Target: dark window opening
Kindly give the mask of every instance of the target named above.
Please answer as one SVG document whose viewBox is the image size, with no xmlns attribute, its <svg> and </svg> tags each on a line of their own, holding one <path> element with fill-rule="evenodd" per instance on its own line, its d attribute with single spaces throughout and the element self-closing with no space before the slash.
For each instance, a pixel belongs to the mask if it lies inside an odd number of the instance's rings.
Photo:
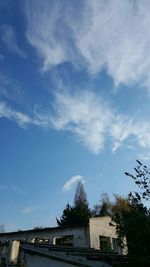
<svg viewBox="0 0 150 267">
<path fill-rule="evenodd" d="M 100 236 L 100 250 L 104 251 L 105 252 L 111 252 L 112 250 L 110 239 L 109 237 L 104 236 Z"/>
<path fill-rule="evenodd" d="M 67 235 L 69 236 L 55 237 L 55 245 L 64 246 L 73 246 L 73 235 Z"/>
</svg>

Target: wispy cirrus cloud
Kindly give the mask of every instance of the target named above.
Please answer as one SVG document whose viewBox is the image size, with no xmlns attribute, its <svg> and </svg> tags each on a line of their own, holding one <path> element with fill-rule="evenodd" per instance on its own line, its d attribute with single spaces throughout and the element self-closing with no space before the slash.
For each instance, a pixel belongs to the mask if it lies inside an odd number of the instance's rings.
<svg viewBox="0 0 150 267">
<path fill-rule="evenodd" d="M 15 185 L 9 185 L 7 186 L 0 184 L 0 190 L 5 191 L 13 191 L 18 193 L 22 195 L 26 194 L 26 192 L 17 186 Z"/>
<path fill-rule="evenodd" d="M 76 140 L 83 143 L 86 146 L 92 151 L 97 154 L 103 149 L 104 143 L 104 133 L 107 134 L 110 125 L 112 120 L 112 112 L 110 108 L 99 98 L 97 98 L 95 94 L 91 93 L 89 90 L 84 93 L 76 94 L 72 95 L 58 92 L 55 96 L 55 101 L 54 105 L 55 115 L 51 119 L 52 127 L 58 130 L 66 130 L 72 132 L 76 136 Z"/>
<path fill-rule="evenodd" d="M 25 127 L 31 123 L 31 119 L 28 115 L 21 113 L 23 112 L 16 111 L 16 110 L 11 108 L 6 102 L 0 102 L 0 118 L 6 118 L 10 120 L 14 121 L 21 127 Z"/>
<path fill-rule="evenodd" d="M 2 97 L 7 100 L 10 100 L 14 102 L 22 103 L 24 100 L 24 93 L 22 89 L 19 87 L 21 87 L 18 82 L 15 81 L 2 72 L 0 74 L 0 97 Z"/>
<path fill-rule="evenodd" d="M 125 116 L 121 115 L 117 115 L 119 116 L 116 116 L 115 121 L 111 126 L 111 131 L 110 133 L 114 141 L 113 150 L 113 151 L 117 150 L 123 143 L 126 140 L 132 137 L 133 138 L 136 140 L 140 147 L 145 148 L 150 148 L 150 138 L 149 134 L 150 130 L 150 122 L 148 121 L 141 120 L 135 121 L 135 119 Z"/>
<path fill-rule="evenodd" d="M 35 110 L 30 116 L 14 109 L 7 105 L 8 104 L 0 101 L 0 118 L 6 118 L 15 122 L 21 127 L 24 128 L 31 125 L 45 129 L 54 129 L 58 131 L 64 131 L 67 133 L 71 133 L 75 142 L 78 142 L 85 146 L 90 151 L 95 154 L 100 154 L 104 148 L 108 140 L 112 150 L 114 152 L 121 147 L 125 142 L 128 147 L 128 141 L 133 139 L 138 146 L 145 149 L 150 149 L 150 124 L 149 120 L 136 119 L 132 117 L 118 112 L 95 93 L 87 90 L 83 92 L 71 94 L 68 92 L 57 91 L 54 95 L 53 105 L 49 110 L 48 107 L 44 113 L 41 109 Z"/>
<path fill-rule="evenodd" d="M 44 1 L 44 6 L 41 1 L 37 0 L 38 1 L 27 1 L 25 4 L 25 11 L 27 18 L 27 24 L 28 26 L 26 35 L 29 42 L 32 46 L 36 48 L 40 56 L 44 62 L 43 69 L 46 70 L 53 65 L 56 65 L 66 61 L 66 53 L 62 44 L 56 41 L 57 39 L 56 35 L 59 34 L 59 25 L 58 20 L 61 19 L 61 1 Z M 61 42 L 63 43 L 64 39 L 63 35 Z"/>
<path fill-rule="evenodd" d="M 59 92 L 55 94 L 55 100 L 53 104 L 54 108 L 54 115 L 50 118 L 51 126 L 57 130 L 69 131 L 75 136 L 77 141 L 81 143 L 89 149 L 92 153 L 98 154 L 102 151 L 105 146 L 107 140 L 109 140 L 112 147 L 112 151 L 114 152 L 118 149 L 127 141 L 134 138 L 135 141 L 138 146 L 145 149 L 150 149 L 150 138 L 149 134 L 150 130 L 150 122 L 146 120 L 139 119 L 137 120 L 131 116 L 126 116 L 128 115 L 118 113 L 114 108 L 109 106 L 106 102 L 95 94 L 89 91 L 78 94 L 70 95 L 71 94 Z"/>
<path fill-rule="evenodd" d="M 77 176 L 72 176 L 68 181 L 67 180 L 63 186 L 63 191 L 70 191 L 74 186 L 76 184 L 79 182 L 85 183 L 84 182 L 86 181 L 82 178 L 84 177 L 80 175 L 75 175 Z"/>
<path fill-rule="evenodd" d="M 16 33 L 14 29 L 11 25 L 3 24 L 0 28 L 1 36 L 2 40 L 5 44 L 8 50 L 16 54 L 25 59 L 27 58 L 27 56 L 25 52 L 21 49 L 19 47 L 16 36 Z"/>
<path fill-rule="evenodd" d="M 141 83 L 146 85 L 150 84 L 149 78 L 150 60 L 149 48 L 150 44 L 150 36 L 149 32 L 150 20 L 149 12 L 150 6 L 150 2 L 146 0 L 140 1 L 134 1 L 128 0 L 124 1 L 114 0 L 106 1 L 92 0 L 80 1 L 77 5 L 76 1 L 65 1 L 61 0 L 53 1 L 44 0 L 44 4 L 39 0 L 30 0 L 25 2 L 25 13 L 27 20 L 27 31 L 26 33 L 28 41 L 37 51 L 43 62 L 43 69 L 47 70 L 51 67 L 69 61 L 75 65 L 84 66 L 91 75 L 96 74 L 105 68 L 110 76 L 113 78 L 116 85 L 122 84 L 131 85 L 135 83 Z"/>
</svg>

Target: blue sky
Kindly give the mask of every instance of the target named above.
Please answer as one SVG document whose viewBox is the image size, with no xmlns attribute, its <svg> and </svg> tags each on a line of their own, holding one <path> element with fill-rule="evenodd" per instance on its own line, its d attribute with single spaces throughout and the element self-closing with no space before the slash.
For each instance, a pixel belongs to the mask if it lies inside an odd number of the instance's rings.
<svg viewBox="0 0 150 267">
<path fill-rule="evenodd" d="M 72 203 L 77 182 L 82 181 L 88 196 L 88 200 L 91 207 L 99 200 L 102 192 L 108 192 L 112 198 L 114 192 L 125 196 L 131 190 L 135 190 L 135 185 L 123 172 L 132 170 L 137 158 L 149 165 L 150 153 L 150 111 L 149 107 L 150 99 L 150 19 L 149 15 L 150 7 L 150 1 L 128 0 L 124 1 L 88 0 L 83 1 L 55 0 L 31 0 L 21 1 L 1 0 L 0 5 L 0 173 L 0 223 L 5 225 L 6 231 L 32 228 L 36 226 L 51 226 L 56 225 L 55 217 L 62 214 L 63 209 L 68 202 Z"/>
</svg>

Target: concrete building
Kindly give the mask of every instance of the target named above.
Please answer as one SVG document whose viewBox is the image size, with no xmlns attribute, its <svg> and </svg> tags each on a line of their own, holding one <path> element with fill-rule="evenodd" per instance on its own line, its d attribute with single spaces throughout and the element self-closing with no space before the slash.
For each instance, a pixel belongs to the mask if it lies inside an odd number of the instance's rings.
<svg viewBox="0 0 150 267">
<path fill-rule="evenodd" d="M 12 241 L 8 242 L 4 242 L 0 247 L 0 267 L 8 267 L 12 266 L 21 267 L 62 267 L 72 267 L 76 266 L 85 267 L 110 267 L 116 265 L 120 256 L 114 253 L 101 253 L 93 249 L 80 248 L 68 247 L 53 246 L 40 244 L 31 243 L 27 243 L 19 241 Z"/>
<path fill-rule="evenodd" d="M 0 233 L 0 242 L 16 240 L 35 243 L 46 243 L 50 245 L 68 246 L 73 247 L 91 248 L 100 250 L 105 251 L 113 251 L 119 253 L 117 254 L 122 254 L 122 250 L 120 248 L 117 243 L 116 229 L 111 223 L 111 219 L 109 216 L 101 217 L 90 218 L 88 226 L 64 227 L 42 228 L 22 231 L 6 233 Z"/>
<path fill-rule="evenodd" d="M 64 227 L 40 228 L 29 230 L 4 233 L 0 233 L 0 266 L 8 266 L 37 267 L 58 266 L 67 267 L 71 266 L 104 267 L 110 267 L 113 261 L 117 261 L 119 256 L 125 253 L 123 252 L 117 243 L 116 228 L 112 225 L 110 217 L 106 216 L 107 217 L 102 217 L 90 218 L 88 226 Z"/>
</svg>

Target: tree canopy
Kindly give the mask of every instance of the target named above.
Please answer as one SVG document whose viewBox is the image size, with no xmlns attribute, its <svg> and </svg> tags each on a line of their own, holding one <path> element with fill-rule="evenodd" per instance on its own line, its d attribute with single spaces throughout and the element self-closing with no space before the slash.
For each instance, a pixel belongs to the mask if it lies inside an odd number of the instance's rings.
<svg viewBox="0 0 150 267">
<path fill-rule="evenodd" d="M 94 206 L 91 212 L 92 212 L 92 216 L 96 217 L 101 216 L 110 216 L 111 214 L 112 203 L 111 202 L 108 194 L 106 193 L 102 193 L 99 203 L 95 205 Z"/>
<path fill-rule="evenodd" d="M 132 174 L 125 172 L 125 174 L 133 179 L 138 186 L 140 190 L 133 192 L 135 193 L 130 192 L 126 200 L 121 198 L 122 197 L 117 196 L 113 209 L 112 216 L 113 221 L 117 224 L 117 233 L 120 244 L 125 236 L 127 238 L 128 254 L 132 256 L 150 256 L 150 211 L 145 205 L 143 201 L 149 200 L 150 196 L 150 186 L 149 188 L 150 180 L 150 171 L 147 166 L 143 165 L 140 161 L 136 161 L 138 165 L 134 169 L 136 173 Z"/>
<path fill-rule="evenodd" d="M 71 206 L 69 203 L 63 211 L 63 213 L 59 220 L 57 217 L 57 224 L 60 226 L 75 226 L 79 225 L 81 226 L 85 226 L 88 224 L 90 215 L 90 211 L 88 203 L 86 194 L 82 183 L 80 181 L 77 185 L 74 200 L 74 204 Z"/>
</svg>

